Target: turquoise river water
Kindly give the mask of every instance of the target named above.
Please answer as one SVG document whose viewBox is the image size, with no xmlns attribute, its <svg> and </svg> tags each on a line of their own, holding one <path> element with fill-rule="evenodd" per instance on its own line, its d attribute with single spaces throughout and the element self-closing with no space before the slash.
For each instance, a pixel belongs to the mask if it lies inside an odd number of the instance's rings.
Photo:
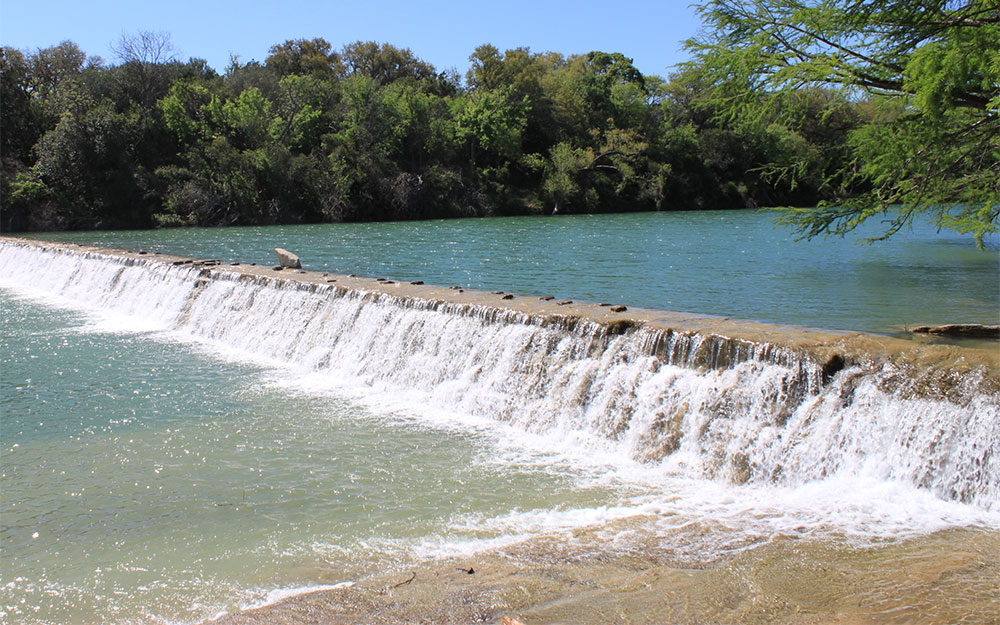
<svg viewBox="0 0 1000 625">
<path fill-rule="evenodd" d="M 970 395 L 956 405 L 885 393 L 876 374 L 860 374 L 837 392 L 859 398 L 842 406 L 811 386 L 777 426 L 757 399 L 787 387 L 795 366 L 755 361 L 708 373 L 651 361 L 628 335 L 616 339 L 599 355 L 572 332 L 353 300 L 331 302 L 305 292 L 217 283 L 203 286 L 181 268 L 131 266 L 0 245 L 0 480 L 0 621 L 14 623 L 192 623 L 310 589 L 351 583 L 368 572 L 397 563 L 460 554 L 638 515 L 654 515 L 667 537 L 678 528 L 717 527 L 685 541 L 685 555 L 696 560 L 774 535 L 838 537 L 860 545 L 970 527 L 995 537 L 1000 528 L 1000 453 L 1000 420 L 994 396 Z M 39 238 L 271 265 L 275 246 L 295 251 L 311 269 L 712 314 L 834 329 L 898 333 L 905 323 L 999 322 L 1000 264 L 995 240 L 979 251 L 968 240 L 921 226 L 873 247 L 838 239 L 796 243 L 761 213 L 718 212 L 281 227 L 52 234 Z M 662 414 L 680 414 L 674 443 L 650 442 Z"/>
<path fill-rule="evenodd" d="M 614 302 L 653 309 L 697 312 L 737 318 L 832 329 L 895 333 L 907 324 L 1000 323 L 1000 239 L 993 237 L 985 250 L 977 250 L 970 237 L 920 224 L 874 246 L 860 243 L 880 232 L 876 223 L 850 237 L 795 241 L 789 231 L 773 224 L 773 213 L 742 211 L 697 212 L 567 216 L 552 218 L 508 218 L 247 228 L 60 233 L 40 235 L 44 239 L 272 265 L 276 246 L 300 254 L 307 269 L 509 292 Z"/>
</svg>

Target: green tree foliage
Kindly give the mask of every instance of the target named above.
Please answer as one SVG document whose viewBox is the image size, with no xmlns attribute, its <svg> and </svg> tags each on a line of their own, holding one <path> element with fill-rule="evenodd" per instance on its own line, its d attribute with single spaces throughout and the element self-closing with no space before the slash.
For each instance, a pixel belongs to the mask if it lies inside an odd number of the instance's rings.
<svg viewBox="0 0 1000 625">
<path fill-rule="evenodd" d="M 323 76 L 342 76 L 344 72 L 344 66 L 340 55 L 332 50 L 331 44 L 321 37 L 310 40 L 301 39 L 295 40 L 289 40 L 271 47 L 265 62 L 266 66 L 280 76 L 317 74 Z"/>
<path fill-rule="evenodd" d="M 144 133 L 140 116 L 116 112 L 110 101 L 106 100 L 89 108 L 80 116 L 67 112 L 52 131 L 47 132 L 35 147 L 38 157 L 34 170 L 50 190 L 68 208 L 56 225 L 63 229 L 126 227 L 141 227 L 149 225 L 139 210 L 143 203 L 141 188 L 136 184 L 141 160 L 135 151 Z"/>
<path fill-rule="evenodd" d="M 519 101 L 513 100 L 511 88 L 492 91 L 480 90 L 469 96 L 456 99 L 453 106 L 457 139 L 465 145 L 469 155 L 470 172 L 477 172 L 477 162 L 495 167 L 516 159 L 521 151 L 521 137 L 526 121 L 525 111 L 531 105 L 527 97 Z"/>
<path fill-rule="evenodd" d="M 334 102 L 330 83 L 309 75 L 289 75 L 280 80 L 278 94 L 273 103 L 274 116 L 271 121 L 269 130 L 273 139 L 292 148 L 304 150 L 318 143 L 322 128 L 323 112 Z"/>
<path fill-rule="evenodd" d="M 650 183 L 640 173 L 644 152 L 648 146 L 635 131 L 612 129 L 606 132 L 595 134 L 593 144 L 597 147 L 573 148 L 568 142 L 562 142 L 553 147 L 550 153 L 551 157 L 543 189 L 554 205 L 553 212 L 566 212 L 563 207 L 578 212 L 598 212 L 622 209 L 613 200 L 620 197 L 642 198 L 641 190 Z"/>
<path fill-rule="evenodd" d="M 166 34 L 143 32 L 126 36 L 116 45 L 117 65 L 86 56 L 71 41 L 31 53 L 4 48 L 0 57 L 3 229 L 28 229 L 255 224 L 526 214 L 764 206 L 788 203 L 811 205 L 842 193 L 869 191 L 846 172 L 868 119 L 895 118 L 908 113 L 847 97 L 827 86 L 773 93 L 749 115 L 733 114 L 739 96 L 707 66 L 689 67 L 667 79 L 644 75 L 623 54 L 599 51 L 578 55 L 478 46 L 463 84 L 452 71 L 441 72 L 408 50 L 377 42 L 354 42 L 338 50 L 322 38 L 289 40 L 272 47 L 264 62 L 232 60 L 221 76 L 200 59 L 178 60 Z"/>
<path fill-rule="evenodd" d="M 375 42 L 363 42 L 359 41 L 345 46 L 343 56 L 346 66 L 351 74 L 359 74 L 372 79 L 378 86 L 384 86 L 397 81 L 406 80 L 420 81 L 433 78 L 436 74 L 433 66 L 419 59 L 408 49 L 400 49 L 388 44 L 379 44 Z"/>
<path fill-rule="evenodd" d="M 0 134 L 0 154 L 5 161 L 10 160 L 12 164 L 28 161 L 31 148 L 37 141 L 41 133 L 41 119 L 36 100 L 32 97 L 31 72 L 24 54 L 15 49 L 4 47 L 0 49 L 0 108 L 3 124 Z"/>
<path fill-rule="evenodd" d="M 212 97 L 208 89 L 201 85 L 178 81 L 172 85 L 170 93 L 158 102 L 165 123 L 169 130 L 173 132 L 183 144 L 205 136 L 209 132 L 205 118 L 208 104 L 212 101 Z"/>
<path fill-rule="evenodd" d="M 43 98 L 57 88 L 62 81 L 77 74 L 82 70 L 87 59 L 87 55 L 74 43 L 69 41 L 65 41 L 54 47 L 39 50 L 30 56 L 31 69 L 30 74 L 32 78 L 29 87 L 30 91 L 39 95 Z"/>
<path fill-rule="evenodd" d="M 1000 5 L 996 0 L 863 2 L 859 0 L 714 0 L 703 4 L 700 10 L 707 27 L 705 36 L 687 43 L 696 56 L 687 67 L 710 86 L 717 116 L 728 121 L 768 119 L 775 104 L 789 115 L 797 111 L 795 96 L 807 87 L 835 90 L 842 99 L 831 114 L 848 124 L 847 158 L 833 166 L 832 198 L 817 208 L 790 211 L 783 219 L 808 237 L 828 233 L 843 234 L 869 218 L 884 216 L 888 221 L 885 237 L 909 223 L 919 213 L 930 213 L 938 224 L 973 234 L 980 242 L 986 233 L 996 231 L 1000 205 L 1000 44 Z M 817 176 L 811 165 L 818 159 L 785 137 L 781 141 L 792 155 L 789 163 L 776 159 L 767 165 L 775 175 L 797 182 Z M 843 113 L 849 101 L 867 110 L 869 116 L 853 126 Z M 822 126 L 825 117 L 812 114 L 807 125 Z M 834 129 L 812 129 L 821 134 Z"/>
</svg>

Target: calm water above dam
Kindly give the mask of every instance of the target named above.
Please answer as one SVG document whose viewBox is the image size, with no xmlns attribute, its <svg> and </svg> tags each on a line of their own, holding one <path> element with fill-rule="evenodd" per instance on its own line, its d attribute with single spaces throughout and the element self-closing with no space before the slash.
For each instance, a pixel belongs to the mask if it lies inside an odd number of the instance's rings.
<svg viewBox="0 0 1000 625">
<path fill-rule="evenodd" d="M 744 211 L 697 212 L 567 216 L 552 218 L 506 218 L 278 227 L 44 234 L 38 238 L 273 265 L 275 247 L 283 247 L 300 255 L 306 268 L 489 290 L 628 304 L 647 308 L 693 312 L 785 324 L 803 325 L 830 329 L 898 333 L 904 325 L 970 322 L 1000 324 L 1000 255 L 995 235 L 984 250 L 977 250 L 969 238 L 921 224 L 874 245 L 858 245 L 865 237 L 877 234 L 876 224 L 846 238 L 795 241 L 787 229 L 773 224 L 773 213 Z"/>
<path fill-rule="evenodd" d="M 716 371 L 650 357 L 642 331 L 605 338 L 594 328 L 563 329 L 318 291 L 280 284 L 202 277 L 194 268 L 51 252 L 0 243 L 0 552 L 0 621 L 29 625 L 192 623 L 311 588 L 331 587 L 412 563 L 548 537 L 555 545 L 575 543 L 584 528 L 596 533 L 595 548 L 618 554 L 654 548 L 723 588 L 728 560 L 740 558 L 736 574 L 750 590 L 759 581 L 740 571 L 772 570 L 766 585 L 781 599 L 806 596 L 807 606 L 862 605 L 854 597 L 864 592 L 866 616 L 852 622 L 982 622 L 995 612 L 997 567 L 992 561 L 1000 536 L 1000 438 L 1000 404 L 971 374 L 949 398 L 914 396 L 895 370 L 847 368 L 823 386 L 814 362 L 750 359 Z M 904 322 L 993 321 L 998 317 L 998 249 L 976 250 L 968 241 L 922 228 L 874 248 L 839 240 L 792 243 L 760 213 L 703 213 L 51 235 L 47 238 L 272 265 L 274 246 L 299 252 L 309 268 L 819 326 L 893 332 Z M 815 583 L 783 576 L 784 544 L 818 576 Z M 708 622 L 749 622 L 724 611 Z M 844 572 L 839 584 L 827 584 L 829 569 Z M 723 603 L 712 595 L 700 604 L 715 609 Z"/>
</svg>

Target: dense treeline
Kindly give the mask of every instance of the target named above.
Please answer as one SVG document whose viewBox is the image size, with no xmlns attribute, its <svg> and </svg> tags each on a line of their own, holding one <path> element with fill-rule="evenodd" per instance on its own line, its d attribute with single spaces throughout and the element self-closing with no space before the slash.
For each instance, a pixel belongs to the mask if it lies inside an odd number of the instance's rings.
<svg viewBox="0 0 1000 625">
<path fill-rule="evenodd" d="M 692 65 L 668 79 L 643 75 L 622 54 L 598 52 L 569 56 L 482 45 L 474 51 L 466 77 L 440 71 L 403 48 L 361 41 L 336 51 L 323 39 L 287 41 L 273 47 L 263 63 L 232 61 L 221 75 L 201 60 L 174 60 L 165 34 L 142 33 L 119 42 L 119 64 L 107 64 L 70 42 L 28 53 L 6 47 L 0 51 L 2 126 L 2 230 L 28 230 L 293 223 L 495 215 L 809 205 L 844 194 L 848 135 L 874 114 L 866 101 L 849 101 L 839 92 L 814 86 L 768 97 L 756 116 L 725 116 L 726 92 Z"/>
</svg>

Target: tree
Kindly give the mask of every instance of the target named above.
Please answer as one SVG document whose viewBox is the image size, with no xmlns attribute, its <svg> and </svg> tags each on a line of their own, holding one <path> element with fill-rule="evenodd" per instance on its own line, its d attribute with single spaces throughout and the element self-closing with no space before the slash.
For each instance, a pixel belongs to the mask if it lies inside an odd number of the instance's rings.
<svg viewBox="0 0 1000 625">
<path fill-rule="evenodd" d="M 554 212 L 591 212 L 618 209 L 619 200 L 626 197 L 631 204 L 640 193 L 635 192 L 646 183 L 637 173 L 637 166 L 648 145 L 640 139 L 634 131 L 613 128 L 605 132 L 594 132 L 593 147 L 573 148 L 565 141 L 552 148 L 543 186 L 544 191 L 553 204 Z"/>
<path fill-rule="evenodd" d="M 141 31 L 134 34 L 123 34 L 117 43 L 112 45 L 112 49 L 121 61 L 120 72 L 126 86 L 124 90 L 132 96 L 142 107 L 150 107 L 169 87 L 170 78 L 167 67 L 176 61 L 175 50 L 170 40 L 170 35 L 165 32 Z"/>
<path fill-rule="evenodd" d="M 470 171 L 475 172 L 477 168 L 477 160 L 480 167 L 484 164 L 495 167 L 502 166 L 507 161 L 516 159 L 521 150 L 521 139 L 526 121 L 526 110 L 530 104 L 526 98 L 519 101 L 514 101 L 508 88 L 496 91 L 480 90 L 471 96 L 455 100 L 455 119 L 457 127 L 457 137 L 466 144 L 469 159 Z"/>
<path fill-rule="evenodd" d="M 167 96 L 163 98 L 157 103 L 163 115 L 164 122 L 168 129 L 174 133 L 182 144 L 195 139 L 200 135 L 207 135 L 208 131 L 204 119 L 205 107 L 211 100 L 211 94 L 204 86 L 184 82 L 175 82 Z"/>
<path fill-rule="evenodd" d="M 359 74 L 373 79 L 379 87 L 393 82 L 406 79 L 421 80 L 429 79 L 437 76 L 434 67 L 418 58 L 407 48 L 401 49 L 389 44 L 380 44 L 371 41 L 367 42 L 358 41 L 344 47 L 342 55 L 345 63 L 351 74 Z"/>
<path fill-rule="evenodd" d="M 339 54 L 333 52 L 331 44 L 322 38 L 315 38 L 311 40 L 302 39 L 288 40 L 281 44 L 273 46 L 269 49 L 269 55 L 265 61 L 266 66 L 277 72 L 281 76 L 314 74 L 339 76 L 343 74 L 344 68 Z"/>
<path fill-rule="evenodd" d="M 526 154 L 540 155 L 548 152 L 557 137 L 559 126 L 554 120 L 551 94 L 546 92 L 542 84 L 545 73 L 553 71 L 550 55 L 533 54 L 525 47 L 510 49 L 501 54 L 495 46 L 485 44 L 477 47 L 469 59 L 471 66 L 465 77 L 471 91 L 496 91 L 506 88 L 511 89 L 511 101 L 522 101 L 526 98 L 530 104 L 522 137 L 523 148 Z M 539 181 L 529 172 L 519 172 L 527 176 L 522 183 L 537 186 Z"/>
<path fill-rule="evenodd" d="M 873 110 L 872 120 L 850 134 L 851 157 L 836 175 L 846 182 L 844 193 L 814 209 L 793 209 L 781 219 L 806 237 L 846 233 L 873 216 L 887 217 L 887 227 L 875 240 L 890 236 L 922 213 L 931 215 L 938 225 L 973 234 L 980 245 L 985 234 L 995 232 L 1000 211 L 1000 45 L 1000 3 L 996 0 L 900 0 L 886 3 L 855 0 L 711 0 L 699 8 L 707 33 L 686 43 L 694 56 L 687 69 L 700 73 L 711 86 L 714 101 L 726 119 L 757 119 L 766 114 L 776 98 L 809 86 L 832 87 Z"/>
<path fill-rule="evenodd" d="M 87 55 L 74 43 L 70 41 L 64 41 L 57 46 L 39 50 L 30 56 L 31 73 L 31 92 L 41 97 L 45 97 L 67 78 L 77 74 L 82 70 L 87 59 Z"/>
<path fill-rule="evenodd" d="M 270 99 L 276 97 L 279 87 L 280 76 L 273 68 L 252 60 L 245 64 L 241 64 L 237 56 L 230 56 L 230 63 L 225 72 L 224 83 L 228 91 L 235 96 L 251 88 L 258 88 L 264 96 Z"/>
<path fill-rule="evenodd" d="M 477 47 L 469 59 L 471 68 L 467 71 L 466 78 L 467 82 L 471 88 L 491 90 L 499 88 L 508 83 L 504 74 L 504 58 L 496 47 L 491 44 L 484 44 Z"/>
<path fill-rule="evenodd" d="M 33 170 L 51 193 L 59 199 L 62 210 L 54 225 L 62 229 L 133 227 L 149 226 L 146 203 L 140 186 L 142 161 L 135 150 L 143 144 L 143 129 L 140 116 L 116 112 L 110 101 L 105 100 L 92 106 L 79 115 L 65 113 L 55 128 L 45 134 L 34 148 L 39 158 Z"/>
<path fill-rule="evenodd" d="M 15 160 L 22 163 L 27 162 L 30 150 L 41 135 L 41 116 L 32 100 L 30 83 L 31 73 L 25 56 L 18 50 L 7 47 L 0 47 L 0 129 L 0 158 L 6 160 Z"/>
<path fill-rule="evenodd" d="M 284 145 L 305 149 L 309 146 L 318 144 L 323 110 L 330 107 L 333 100 L 331 84 L 312 76 L 288 75 L 280 81 L 279 97 L 275 101 L 275 111 L 277 115 L 271 125 L 271 134 L 276 140 Z"/>
</svg>

